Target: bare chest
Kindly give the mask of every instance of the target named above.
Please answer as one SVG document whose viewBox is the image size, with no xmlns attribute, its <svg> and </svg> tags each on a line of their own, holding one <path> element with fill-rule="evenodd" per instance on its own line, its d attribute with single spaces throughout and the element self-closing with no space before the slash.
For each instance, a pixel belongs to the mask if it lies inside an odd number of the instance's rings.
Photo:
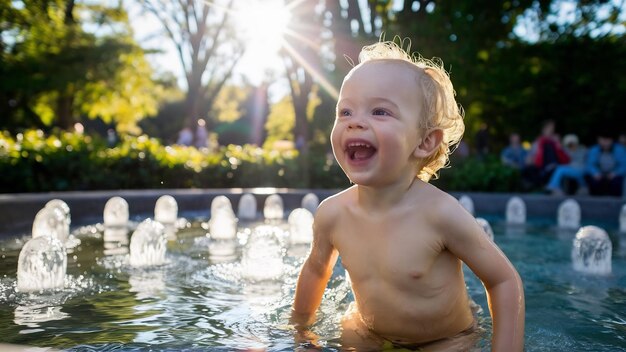
<svg viewBox="0 0 626 352">
<path fill-rule="evenodd" d="M 352 221 L 343 221 L 333 235 L 334 243 L 340 254 L 343 265 L 350 274 L 352 280 L 356 282 L 367 281 L 371 279 L 380 279 L 400 285 L 408 284 L 429 276 L 443 249 L 440 239 L 435 232 L 420 219 L 392 218 L 366 219 L 352 215 Z"/>
</svg>

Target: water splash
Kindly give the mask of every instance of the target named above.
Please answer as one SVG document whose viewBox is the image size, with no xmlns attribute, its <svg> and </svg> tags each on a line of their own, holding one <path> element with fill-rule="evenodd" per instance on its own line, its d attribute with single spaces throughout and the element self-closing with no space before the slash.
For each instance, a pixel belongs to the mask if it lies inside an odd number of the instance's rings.
<svg viewBox="0 0 626 352">
<path fill-rule="evenodd" d="M 281 237 L 285 235 L 278 227 L 265 225 L 256 228 L 249 237 L 242 254 L 241 268 L 242 278 L 252 281 L 262 281 L 276 279 L 283 275 L 283 261 L 284 251 L 281 245 Z"/>
<path fill-rule="evenodd" d="M 468 196 L 466 195 L 462 195 L 458 200 L 462 207 L 468 212 L 472 215 L 474 215 L 475 209 L 473 200 Z"/>
<path fill-rule="evenodd" d="M 124 227 L 128 226 L 129 218 L 129 207 L 127 202 L 124 198 L 115 196 L 109 199 L 106 203 L 104 209 L 103 217 L 104 221 L 104 225 L 108 227 Z"/>
<path fill-rule="evenodd" d="M 521 225 L 526 223 L 526 206 L 524 202 L 520 197 L 515 196 L 510 198 L 506 205 L 506 223 L 511 224 Z"/>
<path fill-rule="evenodd" d="M 67 203 L 64 201 L 60 199 L 52 199 L 46 203 L 45 207 L 50 208 L 56 208 L 60 210 L 64 216 L 65 220 L 65 226 L 67 227 L 68 233 L 71 225 L 71 216 L 70 209 Z"/>
<path fill-rule="evenodd" d="M 157 199 L 155 204 L 154 215 L 154 219 L 159 222 L 163 224 L 175 224 L 177 220 L 178 214 L 178 205 L 174 197 L 168 195 L 164 195 Z"/>
<path fill-rule="evenodd" d="M 211 240 L 209 244 L 208 243 L 209 259 L 214 263 L 221 263 L 234 261 L 237 257 L 237 242 L 233 240 Z"/>
<path fill-rule="evenodd" d="M 66 242 L 69 236 L 69 225 L 66 220 L 66 218 L 61 209 L 57 207 L 44 207 L 38 211 L 33 222 L 32 229 L 32 237 L 35 238 L 43 236 L 48 236 L 53 237 L 64 243 Z"/>
<path fill-rule="evenodd" d="M 573 267 L 576 271 L 590 274 L 607 275 L 611 273 L 612 244 L 608 235 L 603 229 L 595 226 L 584 226 L 577 232 L 573 243 L 571 255 Z"/>
<path fill-rule="evenodd" d="M 103 232 L 104 249 L 103 253 L 110 256 L 115 255 L 123 255 L 128 254 L 129 251 L 128 247 L 129 241 L 128 234 L 128 230 L 125 228 L 105 228 Z"/>
<path fill-rule="evenodd" d="M 255 196 L 249 193 L 246 193 L 240 198 L 238 206 L 238 211 L 237 215 L 239 219 L 252 220 L 256 218 L 257 208 L 257 202 Z"/>
<path fill-rule="evenodd" d="M 225 196 L 221 195 L 223 196 L 218 196 L 213 199 L 211 203 L 211 216 L 213 217 L 217 212 L 222 211 L 226 211 L 230 213 L 235 217 L 235 216 L 230 199 Z"/>
<path fill-rule="evenodd" d="M 223 208 L 219 208 L 214 212 L 212 212 L 212 215 L 208 225 L 209 234 L 212 239 L 219 240 L 228 240 L 236 238 L 237 228 L 237 220 L 235 217 L 233 212 Z"/>
<path fill-rule="evenodd" d="M 558 213 L 557 217 L 558 227 L 564 229 L 578 229 L 580 226 L 581 214 L 581 210 L 580 206 L 576 200 L 571 199 L 567 199 L 560 204 L 558 208 Z"/>
<path fill-rule="evenodd" d="M 270 220 L 276 220 L 283 219 L 284 215 L 284 209 L 283 200 L 281 196 L 277 194 L 272 194 L 267 197 L 264 204 L 264 209 L 263 211 L 265 219 Z"/>
<path fill-rule="evenodd" d="M 164 226 L 158 222 L 147 219 L 138 225 L 137 229 L 132 234 L 129 247 L 130 253 L 129 262 L 131 266 L 135 267 L 154 266 L 165 264 L 166 240 L 164 230 Z"/>
<path fill-rule="evenodd" d="M 490 224 L 486 219 L 479 217 L 477 218 L 476 219 L 477 223 L 481 226 L 486 235 L 488 236 L 491 241 L 494 241 L 494 233 L 492 228 Z"/>
<path fill-rule="evenodd" d="M 290 228 L 289 239 L 291 244 L 307 244 L 312 242 L 313 238 L 313 227 L 312 229 L 314 219 L 312 213 L 308 210 L 304 208 L 297 208 L 291 212 L 288 218 L 289 228 Z"/>
<path fill-rule="evenodd" d="M 23 247 L 19 254 L 17 270 L 17 290 L 27 292 L 64 288 L 64 284 L 67 267 L 67 257 L 64 245 L 56 238 L 49 236 L 41 236 L 29 240 Z"/>
<path fill-rule="evenodd" d="M 303 198 L 301 202 L 301 207 L 308 210 L 314 215 L 319 205 L 319 199 L 316 194 L 312 193 L 307 193 Z"/>
</svg>

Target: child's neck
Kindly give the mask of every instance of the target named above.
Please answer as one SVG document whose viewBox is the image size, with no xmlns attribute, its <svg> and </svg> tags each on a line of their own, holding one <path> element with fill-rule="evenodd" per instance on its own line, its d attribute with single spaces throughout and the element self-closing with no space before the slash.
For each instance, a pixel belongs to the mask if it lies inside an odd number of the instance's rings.
<svg viewBox="0 0 626 352">
<path fill-rule="evenodd" d="M 412 177 L 412 178 L 391 184 L 382 186 L 373 186 L 357 185 L 358 203 L 365 211 L 382 211 L 390 209 L 401 204 L 412 187 L 422 183 L 423 182 L 416 177 Z"/>
</svg>

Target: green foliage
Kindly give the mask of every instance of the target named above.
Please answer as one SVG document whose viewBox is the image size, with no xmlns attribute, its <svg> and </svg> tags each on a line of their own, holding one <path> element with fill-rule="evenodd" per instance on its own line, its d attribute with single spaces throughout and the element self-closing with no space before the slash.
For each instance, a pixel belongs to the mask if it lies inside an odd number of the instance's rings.
<svg viewBox="0 0 626 352">
<path fill-rule="evenodd" d="M 267 149 L 271 148 L 275 141 L 284 140 L 294 141 L 293 129 L 295 125 L 295 113 L 291 96 L 288 95 L 270 107 L 270 112 L 265 127 L 268 133 L 267 137 L 264 144 Z"/>
<path fill-rule="evenodd" d="M 111 189 L 184 188 L 275 187 L 336 187 L 343 174 L 339 168 L 328 160 L 326 155 L 311 156 L 310 163 L 316 166 L 315 182 L 310 185 L 303 184 L 299 171 L 299 157 L 297 151 L 289 150 L 281 152 L 264 150 L 250 145 L 240 146 L 230 145 L 212 153 L 203 152 L 193 147 L 174 146 L 164 146 L 157 140 L 143 135 L 138 137 L 124 136 L 116 147 L 108 148 L 102 139 L 79 134 L 59 131 L 47 136 L 40 130 L 29 130 L 14 137 L 6 131 L 0 135 L 0 172 L 3 176 L 0 193 Z"/>
<path fill-rule="evenodd" d="M 519 171 L 510 167 L 503 165 L 496 156 L 489 156 L 483 159 L 473 158 L 458 160 L 453 160 L 450 168 L 440 170 L 440 177 L 431 183 L 447 191 L 505 192 L 516 192 L 521 191 L 521 177 Z"/>
<path fill-rule="evenodd" d="M 107 147 L 104 140 L 84 135 L 60 131 L 47 135 L 40 130 L 29 130 L 14 137 L 6 131 L 0 134 L 0 172 L 3 176 L 0 193 L 112 189 L 198 188 L 264 187 L 313 188 L 341 189 L 349 186 L 349 181 L 330 153 L 311 153 L 309 157 L 309 184 L 305 184 L 301 175 L 301 158 L 295 150 L 271 151 L 249 145 L 240 146 L 230 145 L 210 154 L 191 147 L 162 145 L 158 140 L 143 135 L 138 137 L 124 136 L 118 145 L 112 148 Z M 440 170 L 441 177 L 432 183 L 447 191 L 475 191 L 506 192 L 521 191 L 519 171 L 501 165 L 495 155 L 482 160 L 472 158 L 454 161 L 451 168 Z"/>
<path fill-rule="evenodd" d="M 116 122 L 121 132 L 137 132 L 136 122 L 147 115 L 155 114 L 161 94 L 160 88 L 152 79 L 152 71 L 144 57 L 143 51 L 134 43 L 125 11 L 120 7 L 108 7 L 71 1 L 45 0 L 36 2 L 28 1 L 15 1 L 3 4 L 0 13 L 0 89 L 0 114 L 9 119 L 3 127 L 16 131 L 23 128 L 38 127 L 59 127 L 67 129 L 83 117 L 100 118 L 107 122 Z"/>
</svg>

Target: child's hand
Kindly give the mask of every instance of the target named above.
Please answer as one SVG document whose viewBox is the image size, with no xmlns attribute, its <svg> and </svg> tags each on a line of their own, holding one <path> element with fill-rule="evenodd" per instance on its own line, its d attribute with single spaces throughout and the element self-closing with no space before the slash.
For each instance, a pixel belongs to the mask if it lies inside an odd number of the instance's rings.
<svg viewBox="0 0 626 352">
<path fill-rule="evenodd" d="M 306 329 L 300 329 L 296 328 L 296 332 L 294 338 L 294 340 L 298 345 L 295 350 L 298 352 L 321 351 L 321 347 L 318 343 L 319 336 L 310 330 Z"/>
</svg>

